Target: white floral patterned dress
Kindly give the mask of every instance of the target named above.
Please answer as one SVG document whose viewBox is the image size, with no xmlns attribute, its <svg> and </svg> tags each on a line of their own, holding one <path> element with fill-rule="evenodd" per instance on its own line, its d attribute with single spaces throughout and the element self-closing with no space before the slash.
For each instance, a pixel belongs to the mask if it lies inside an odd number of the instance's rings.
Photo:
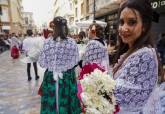
<svg viewBox="0 0 165 114">
<path fill-rule="evenodd" d="M 133 53 L 129 56 L 127 58 L 123 63 L 117 72 L 115 73 L 114 78 L 116 81 L 115 96 L 120 107 L 120 112 L 117 114 L 146 114 L 142 112 L 152 92 L 156 86 L 157 85 L 158 75 L 158 63 L 157 61 L 155 49 L 146 47 L 144 47 L 140 49 Z"/>
<path fill-rule="evenodd" d="M 71 38 L 67 38 L 63 40 L 59 37 L 56 40 L 50 39 L 46 41 L 45 42 L 42 50 L 41 51 L 39 58 L 39 62 L 40 66 L 47 69 L 45 72 L 43 81 L 41 87 L 42 94 L 41 101 L 41 114 L 79 114 L 81 113 L 81 109 L 79 100 L 77 97 L 77 83 L 75 73 L 75 69 L 74 67 L 78 64 L 79 58 L 79 54 L 77 45 L 75 41 Z"/>
</svg>

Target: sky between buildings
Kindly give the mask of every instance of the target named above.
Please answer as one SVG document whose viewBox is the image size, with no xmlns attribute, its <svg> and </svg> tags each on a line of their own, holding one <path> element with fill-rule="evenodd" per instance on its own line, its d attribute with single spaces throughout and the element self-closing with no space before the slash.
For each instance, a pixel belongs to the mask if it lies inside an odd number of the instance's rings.
<svg viewBox="0 0 165 114">
<path fill-rule="evenodd" d="M 52 13 L 52 11 L 53 7 L 52 9 L 53 5 L 53 0 L 22 0 L 22 2 L 24 9 L 25 12 L 33 12 L 33 17 L 36 25 L 37 24 L 39 26 L 40 26 L 45 23 L 49 23 L 49 22 L 52 18 L 53 11 Z"/>
</svg>

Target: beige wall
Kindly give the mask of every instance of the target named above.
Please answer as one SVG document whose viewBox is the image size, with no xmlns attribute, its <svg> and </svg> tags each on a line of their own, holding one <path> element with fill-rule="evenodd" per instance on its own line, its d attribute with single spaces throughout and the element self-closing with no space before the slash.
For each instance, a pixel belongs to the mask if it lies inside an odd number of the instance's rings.
<svg viewBox="0 0 165 114">
<path fill-rule="evenodd" d="M 93 1 L 89 0 L 83 0 L 84 2 L 84 18 L 88 17 L 93 14 L 90 13 L 90 4 L 93 4 L 91 2 Z"/>
<path fill-rule="evenodd" d="M 33 13 L 31 12 L 23 12 L 23 16 L 24 20 L 23 24 L 24 30 L 23 28 L 23 33 L 26 34 L 27 29 L 32 29 L 35 33 L 36 30 L 34 29 L 36 29 L 33 18 Z"/>
<path fill-rule="evenodd" d="M 83 20 L 89 18 L 89 19 L 93 19 L 93 6 L 94 0 L 72 0 L 72 1 L 74 4 L 74 13 L 75 21 Z M 95 0 L 96 6 L 96 16 L 104 15 L 105 14 L 113 10 L 118 8 L 120 3 L 125 0 Z M 76 11 L 77 9 L 77 13 L 78 13 L 76 17 Z M 76 3 L 75 5 L 75 1 L 77 1 Z M 82 7 L 83 5 L 83 9 Z"/>
<path fill-rule="evenodd" d="M 21 7 L 22 7 L 21 4 L 22 0 L 8 0 L 10 1 L 10 5 L 11 19 L 12 22 L 11 27 L 11 32 L 10 30 L 11 33 L 14 32 L 17 34 L 19 34 L 23 32 L 23 25 L 22 27 L 23 21 Z"/>
<path fill-rule="evenodd" d="M 2 9 L 2 14 L 0 18 L 1 22 L 0 20 L 1 30 L 5 30 L 3 29 L 8 30 L 10 29 L 10 21 L 9 8 L 8 0 L 1 0 L 0 3 L 0 5 Z"/>
</svg>

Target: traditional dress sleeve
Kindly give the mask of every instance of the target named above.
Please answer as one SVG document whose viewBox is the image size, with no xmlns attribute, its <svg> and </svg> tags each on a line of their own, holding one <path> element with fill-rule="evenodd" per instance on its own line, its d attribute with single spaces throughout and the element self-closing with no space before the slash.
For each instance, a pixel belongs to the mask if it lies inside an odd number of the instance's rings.
<svg viewBox="0 0 165 114">
<path fill-rule="evenodd" d="M 165 92 L 161 86 L 159 86 L 155 87 L 155 88 L 151 94 L 149 98 L 147 103 L 144 108 L 143 111 L 144 114 L 164 114 L 165 113 L 164 109 L 165 111 L 165 106 L 163 106 L 163 101 L 164 103 L 163 98 L 165 98 Z"/>
<path fill-rule="evenodd" d="M 49 61 L 48 63 L 49 57 L 48 59 L 49 55 L 48 57 L 49 53 L 49 50 L 50 48 L 48 40 L 47 42 L 44 42 L 43 48 L 42 48 L 40 53 L 38 62 L 40 66 L 44 68 L 48 68 L 48 65 Z"/>
<path fill-rule="evenodd" d="M 155 58 L 155 51 L 152 51 L 154 50 L 147 48 L 143 48 L 145 49 L 141 49 L 129 56 L 115 75 L 116 79 L 116 83 L 115 94 L 117 101 L 121 107 L 125 108 L 125 109 L 130 111 L 130 110 L 134 111 L 141 110 L 144 106 L 148 99 L 156 84 L 158 76 L 158 71 L 157 62 Z"/>
<path fill-rule="evenodd" d="M 160 86 L 160 101 L 162 114 L 164 114 L 165 112 L 165 82 L 163 82 Z"/>
</svg>

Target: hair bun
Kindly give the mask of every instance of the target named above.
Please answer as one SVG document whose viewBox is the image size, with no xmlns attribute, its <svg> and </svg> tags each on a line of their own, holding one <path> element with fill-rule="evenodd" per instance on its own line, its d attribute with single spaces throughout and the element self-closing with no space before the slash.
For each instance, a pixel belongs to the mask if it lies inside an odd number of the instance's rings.
<svg viewBox="0 0 165 114">
<path fill-rule="evenodd" d="M 67 24 L 67 20 L 66 19 L 62 19 L 61 22 L 64 26 L 65 25 Z"/>
<path fill-rule="evenodd" d="M 53 21 L 54 25 L 66 25 L 67 24 L 67 20 L 60 16 L 58 16 L 54 18 Z"/>
</svg>

